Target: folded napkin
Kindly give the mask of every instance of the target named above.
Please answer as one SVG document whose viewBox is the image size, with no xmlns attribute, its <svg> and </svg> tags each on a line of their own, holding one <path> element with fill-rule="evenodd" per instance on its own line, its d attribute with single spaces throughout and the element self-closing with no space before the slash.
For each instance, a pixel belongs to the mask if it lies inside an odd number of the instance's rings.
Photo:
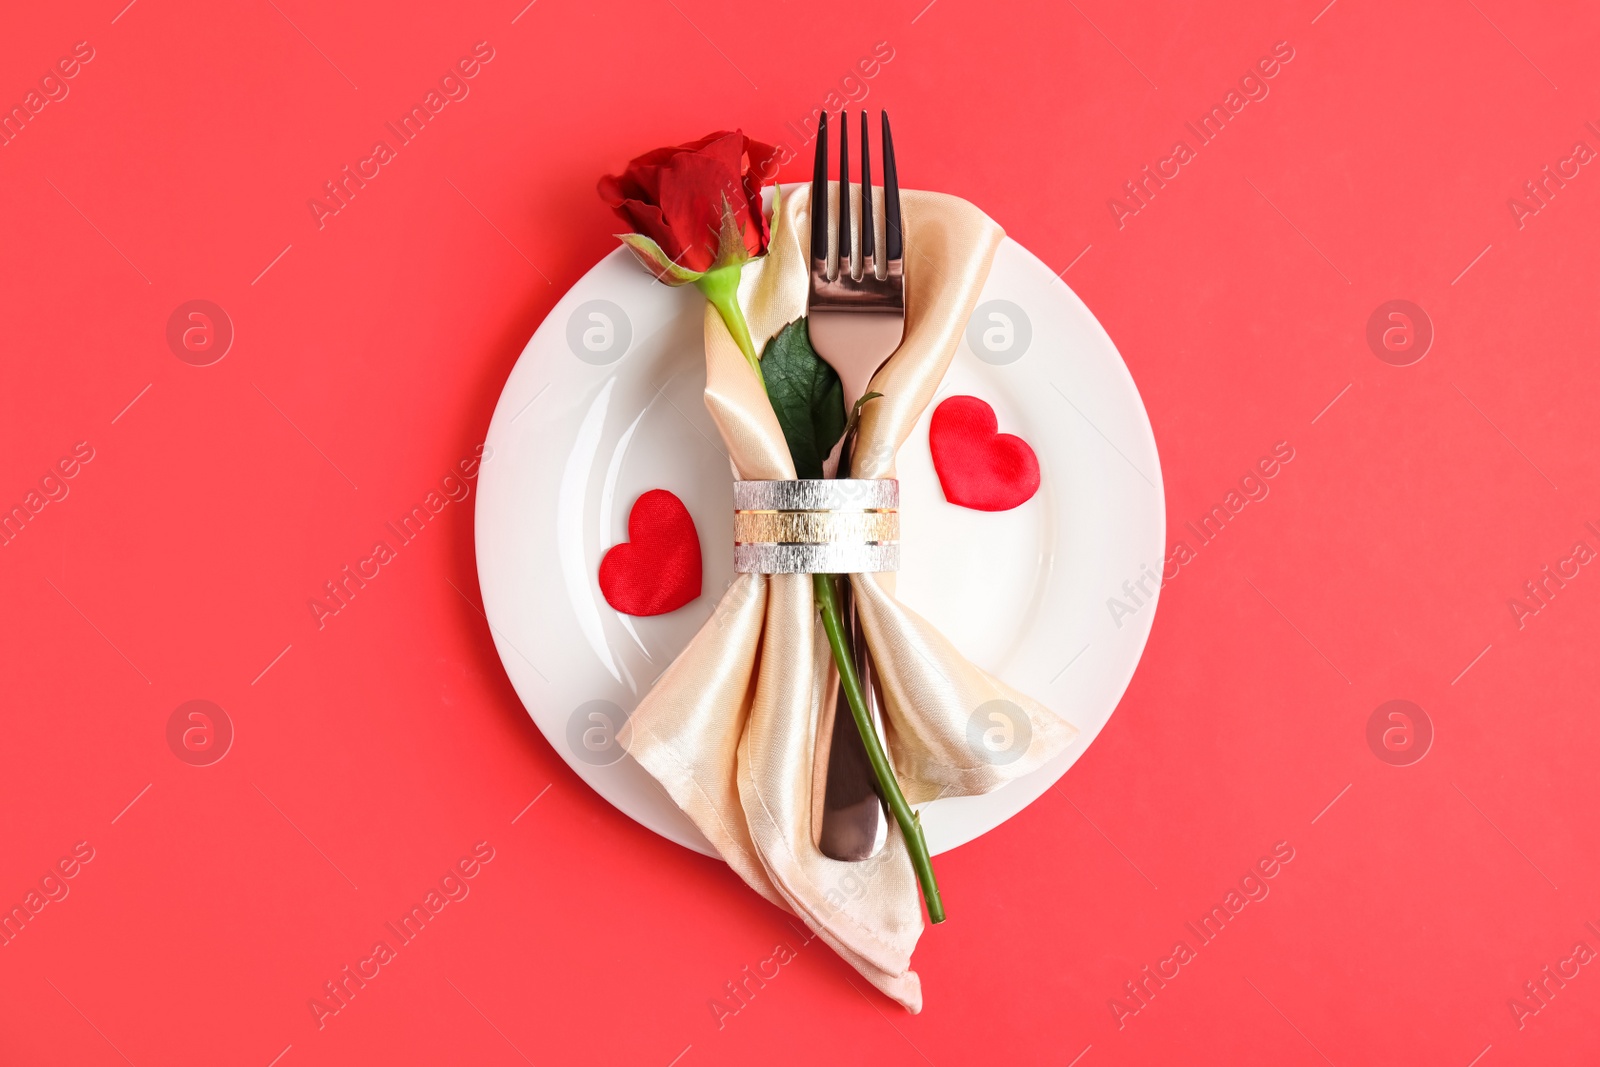
<svg viewBox="0 0 1600 1067">
<path fill-rule="evenodd" d="M 900 831 L 891 818 L 887 846 L 869 861 L 843 863 L 823 856 L 813 842 L 811 819 L 818 723 L 835 698 L 836 678 L 807 575 L 762 575 L 737 573 L 712 616 L 644 698 L 619 736 L 630 754 L 653 775 L 738 874 L 756 891 L 802 920 L 873 984 L 913 1012 L 921 1011 L 921 982 L 909 963 L 924 924 L 918 886 Z M 1077 731 L 1053 713 L 974 666 L 932 626 L 895 600 L 893 574 L 851 575 L 863 630 L 879 674 L 884 699 L 886 746 L 909 803 L 986 793 L 1039 767 L 1066 748 Z M 1003 230 L 976 207 L 954 196 L 909 190 L 902 193 L 907 314 L 904 341 L 870 385 L 884 396 L 864 406 L 851 474 L 854 478 L 893 478 L 895 455 L 935 394 L 986 279 Z M 740 479 L 794 479 L 796 475 L 781 429 L 765 393 L 716 311 L 706 307 L 707 404 Z M 807 313 L 810 188 L 785 195 L 773 220 L 770 253 L 746 266 L 745 315 L 758 350 L 783 326 Z M 969 723 L 976 709 L 996 699 L 1008 701 L 1029 718 L 1028 749 L 1008 763 L 992 762 L 969 742 Z"/>
</svg>

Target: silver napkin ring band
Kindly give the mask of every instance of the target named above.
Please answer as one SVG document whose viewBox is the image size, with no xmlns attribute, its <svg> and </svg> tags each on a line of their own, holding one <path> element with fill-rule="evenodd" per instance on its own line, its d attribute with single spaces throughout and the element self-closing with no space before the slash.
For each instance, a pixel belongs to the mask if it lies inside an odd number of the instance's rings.
<svg viewBox="0 0 1600 1067">
<path fill-rule="evenodd" d="M 737 572 L 772 574 L 807 573 L 853 573 L 897 571 L 899 564 L 899 492 L 897 480 L 828 479 L 824 480 L 742 481 L 734 482 L 734 563 Z"/>
</svg>

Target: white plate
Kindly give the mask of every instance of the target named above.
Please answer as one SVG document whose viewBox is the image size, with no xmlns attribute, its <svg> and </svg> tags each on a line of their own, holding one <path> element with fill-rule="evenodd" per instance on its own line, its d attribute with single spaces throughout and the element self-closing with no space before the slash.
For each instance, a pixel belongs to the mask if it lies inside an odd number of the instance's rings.
<svg viewBox="0 0 1600 1067">
<path fill-rule="evenodd" d="M 732 475 L 717 432 L 703 405 L 702 296 L 692 287 L 672 289 L 653 282 L 620 247 L 584 276 L 560 301 L 530 340 L 503 390 L 488 434 L 476 508 L 476 545 L 484 606 L 506 671 L 535 723 L 579 776 L 626 815 L 678 843 L 714 856 L 703 836 L 613 738 L 623 718 L 706 619 L 732 576 Z M 898 596 L 941 629 L 972 661 L 1061 713 L 1081 731 L 1072 747 L 1052 763 L 986 797 L 940 799 L 921 812 L 930 848 L 943 852 L 991 830 L 1040 796 L 1085 750 L 1112 714 L 1135 670 L 1153 620 L 1165 529 L 1159 460 L 1150 424 L 1134 383 L 1110 339 L 1082 302 L 1037 257 L 1007 238 L 942 388 L 899 455 L 903 553 Z M 681 497 L 699 530 L 704 560 L 704 593 L 686 607 L 661 617 L 629 618 L 609 608 L 598 589 L 597 569 L 605 550 L 626 538 L 627 514 L 638 495 L 656 487 Z M 1010 512 L 984 514 L 945 502 L 928 455 L 927 423 L 940 398 L 965 392 L 993 405 L 1002 431 L 1020 434 L 1038 452 L 1043 482 L 1035 498 Z M 1112 615 L 1108 597 L 1133 605 L 1122 584 L 1144 578 L 1149 595 L 1133 613 Z"/>
</svg>

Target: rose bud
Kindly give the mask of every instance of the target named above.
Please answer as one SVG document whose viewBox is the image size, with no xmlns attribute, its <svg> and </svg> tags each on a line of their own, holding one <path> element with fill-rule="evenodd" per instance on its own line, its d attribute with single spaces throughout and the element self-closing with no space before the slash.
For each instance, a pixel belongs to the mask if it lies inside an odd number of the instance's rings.
<svg viewBox="0 0 1600 1067">
<path fill-rule="evenodd" d="M 767 253 L 770 235 L 760 190 L 776 173 L 777 148 L 748 138 L 740 131 L 722 131 L 685 145 L 656 149 L 632 160 L 622 175 L 607 175 L 598 181 L 599 194 L 635 231 L 617 236 L 658 280 L 673 286 L 694 283 L 716 309 L 759 381 L 764 382 L 759 359 L 738 301 L 738 286 L 743 263 Z"/>
<path fill-rule="evenodd" d="M 599 195 L 634 231 L 617 235 L 649 271 L 668 285 L 681 285 L 696 281 L 715 268 L 737 265 L 767 252 L 770 231 L 762 209 L 761 189 L 776 173 L 777 148 L 747 138 L 741 131 L 722 131 L 684 145 L 657 149 L 633 159 L 621 175 L 607 175 L 598 182 Z"/>
</svg>

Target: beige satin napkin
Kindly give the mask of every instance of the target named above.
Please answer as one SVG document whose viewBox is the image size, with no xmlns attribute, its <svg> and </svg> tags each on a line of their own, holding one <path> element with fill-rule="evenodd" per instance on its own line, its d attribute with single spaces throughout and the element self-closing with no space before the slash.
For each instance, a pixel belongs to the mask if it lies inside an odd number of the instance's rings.
<svg viewBox="0 0 1600 1067">
<path fill-rule="evenodd" d="M 814 846 L 811 822 L 814 755 L 820 710 L 834 699 L 835 676 L 807 575 L 737 575 L 704 627 L 644 697 L 620 737 L 748 885 L 807 924 L 865 977 L 912 1012 L 921 1011 L 921 986 L 909 960 L 924 926 L 918 888 L 902 836 L 891 818 L 888 844 L 871 860 L 854 863 L 827 859 Z M 1052 712 L 973 666 L 936 629 L 895 600 L 892 573 L 851 576 L 863 628 L 880 676 L 886 707 L 886 744 L 908 802 L 986 793 L 1040 766 L 1065 749 L 1078 731 Z M 870 385 L 884 396 L 865 405 L 851 474 L 858 479 L 894 477 L 894 458 L 938 388 L 989 271 L 1004 232 L 974 205 L 945 194 L 905 190 L 902 194 L 907 316 L 904 342 Z M 705 315 L 706 403 L 741 479 L 793 479 L 796 475 L 783 435 L 766 395 L 714 308 Z M 807 313 L 810 188 L 785 195 L 774 220 L 769 256 L 746 265 L 745 311 L 758 351 L 783 326 Z M 1026 752 L 1001 764 L 970 739 L 974 712 L 991 701 L 1006 701 L 1028 720 Z"/>
</svg>

